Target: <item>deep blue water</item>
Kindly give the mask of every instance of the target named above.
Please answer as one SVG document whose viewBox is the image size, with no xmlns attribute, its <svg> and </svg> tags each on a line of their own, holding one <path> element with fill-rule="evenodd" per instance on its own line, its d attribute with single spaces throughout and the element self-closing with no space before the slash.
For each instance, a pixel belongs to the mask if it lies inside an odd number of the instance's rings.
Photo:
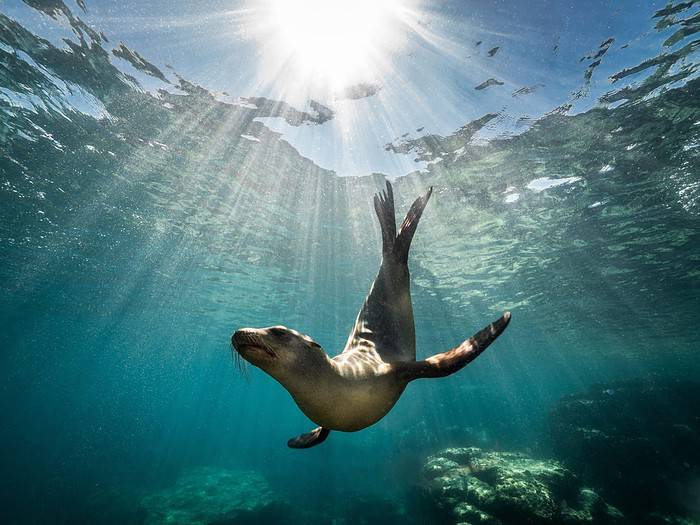
<svg viewBox="0 0 700 525">
<path fill-rule="evenodd" d="M 161 523 L 154 508 L 169 508 L 169 487 L 183 487 L 177 503 L 186 509 L 171 523 L 366 523 L 458 521 L 437 503 L 422 472 L 427 457 L 453 445 L 557 459 L 634 523 L 697 523 L 700 518 L 700 429 L 698 404 L 700 281 L 700 106 L 697 53 L 698 3 L 677 2 L 638 29 L 666 38 L 636 70 L 619 71 L 618 82 L 588 110 L 575 113 L 562 108 L 532 119 L 521 133 L 473 143 L 472 136 L 489 121 L 476 122 L 451 135 L 429 135 L 404 141 L 396 148 L 434 164 L 393 180 L 399 216 L 430 184 L 436 189 L 415 237 L 410 262 L 418 351 L 421 358 L 453 347 L 506 310 L 513 312 L 512 324 L 491 348 L 463 371 L 447 378 L 412 383 L 389 416 L 359 433 L 333 432 L 325 444 L 302 452 L 285 447 L 286 440 L 313 427 L 282 387 L 256 368 L 236 369 L 229 338 L 237 327 L 283 324 L 310 335 L 332 355 L 340 351 L 376 272 L 382 251 L 371 196 L 385 184 L 381 174 L 343 178 L 314 164 L 255 118 L 272 116 L 322 126 L 322 113 L 304 113 L 286 104 L 232 105 L 181 78 L 170 92 L 151 92 L 117 68 L 108 42 L 59 1 L 25 1 L 47 25 L 58 24 L 73 35 L 61 48 L 0 10 L 0 414 L 0 520 L 4 523 Z M 578 460 L 572 450 L 588 450 L 575 407 L 600 404 L 595 430 L 615 459 L 644 443 L 628 465 L 591 452 Z M 245 510 L 230 494 L 206 503 L 198 492 L 208 481 L 254 502 Z M 621 493 L 615 480 L 647 476 L 651 492 Z M 560 417 L 572 417 L 572 431 L 556 431 Z M 561 408 L 564 396 L 582 396 L 581 401 Z M 202 506 L 212 513 L 187 522 Z"/>
</svg>

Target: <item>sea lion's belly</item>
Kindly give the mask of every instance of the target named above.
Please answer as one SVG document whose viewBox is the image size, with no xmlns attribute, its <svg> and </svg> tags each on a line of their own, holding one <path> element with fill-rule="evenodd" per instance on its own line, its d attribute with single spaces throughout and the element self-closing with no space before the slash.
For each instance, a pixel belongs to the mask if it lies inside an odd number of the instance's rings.
<svg viewBox="0 0 700 525">
<path fill-rule="evenodd" d="M 360 430 L 375 423 L 388 413 L 401 395 L 406 385 L 398 382 L 392 378 L 380 376 L 361 380 L 339 378 L 337 384 L 329 385 L 324 392 L 318 392 L 313 396 L 299 396 L 292 394 L 300 409 L 313 421 L 320 426 L 330 429 L 350 432 Z"/>
</svg>

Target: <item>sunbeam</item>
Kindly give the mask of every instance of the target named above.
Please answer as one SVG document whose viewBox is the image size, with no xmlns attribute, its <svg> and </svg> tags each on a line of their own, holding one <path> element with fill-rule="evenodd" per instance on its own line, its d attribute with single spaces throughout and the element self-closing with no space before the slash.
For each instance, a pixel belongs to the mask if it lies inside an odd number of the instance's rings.
<svg viewBox="0 0 700 525">
<path fill-rule="evenodd" d="M 379 76 L 388 63 L 387 59 L 405 44 L 407 34 L 416 23 L 417 11 L 415 3 L 404 0 L 268 0 L 263 3 L 252 4 L 247 12 L 245 33 L 256 41 L 264 66 L 260 70 L 277 77 L 281 71 L 282 80 L 312 86 L 339 89 L 346 85 Z"/>
</svg>

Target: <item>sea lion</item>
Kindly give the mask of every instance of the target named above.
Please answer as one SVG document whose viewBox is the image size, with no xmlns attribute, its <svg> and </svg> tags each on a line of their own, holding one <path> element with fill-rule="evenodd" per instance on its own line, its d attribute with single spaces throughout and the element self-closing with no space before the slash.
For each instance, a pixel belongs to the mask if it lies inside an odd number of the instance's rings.
<svg viewBox="0 0 700 525">
<path fill-rule="evenodd" d="M 257 329 L 245 328 L 236 331 L 231 338 L 233 347 L 245 360 L 265 371 L 286 388 L 304 414 L 319 426 L 310 432 L 288 440 L 290 448 L 308 448 L 324 442 L 331 430 L 356 431 L 374 424 L 390 411 L 410 381 L 421 378 L 443 377 L 458 371 L 478 356 L 503 332 L 511 319 L 508 312 L 455 348 L 420 361 L 416 361 L 414 321 L 411 302 L 408 257 L 410 244 L 423 211 L 432 193 L 432 187 L 412 204 L 397 234 L 392 186 L 387 181 L 386 190 L 374 196 L 374 207 L 382 230 L 382 261 L 378 274 L 362 307 L 342 353 L 331 359 L 318 344 L 309 337 L 282 326 Z"/>
</svg>

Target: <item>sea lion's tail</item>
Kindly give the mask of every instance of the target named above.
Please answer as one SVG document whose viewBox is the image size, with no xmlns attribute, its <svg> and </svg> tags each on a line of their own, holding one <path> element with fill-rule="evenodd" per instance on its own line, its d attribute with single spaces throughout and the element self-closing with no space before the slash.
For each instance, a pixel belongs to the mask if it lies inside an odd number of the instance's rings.
<svg viewBox="0 0 700 525">
<path fill-rule="evenodd" d="M 396 232 L 394 199 L 391 183 L 386 181 L 387 190 L 375 195 L 374 200 L 374 206 L 382 229 L 383 255 L 392 254 L 401 262 L 407 263 L 411 242 L 424 209 L 432 193 L 433 188 L 431 186 L 426 194 L 416 199 L 410 208 L 399 229 L 398 236 Z"/>
</svg>

